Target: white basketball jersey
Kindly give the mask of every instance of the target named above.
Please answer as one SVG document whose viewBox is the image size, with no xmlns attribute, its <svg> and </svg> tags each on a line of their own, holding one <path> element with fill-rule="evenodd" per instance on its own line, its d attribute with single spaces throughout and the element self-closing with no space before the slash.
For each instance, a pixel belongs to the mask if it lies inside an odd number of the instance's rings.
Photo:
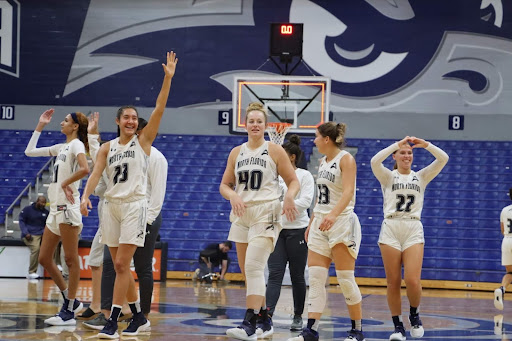
<svg viewBox="0 0 512 341">
<path fill-rule="evenodd" d="M 145 199 L 147 179 L 147 171 L 149 156 L 145 154 L 138 140 L 138 136 L 134 135 L 130 141 L 126 145 L 121 145 L 118 137 L 110 142 L 110 149 L 107 156 L 106 165 L 108 180 L 107 189 L 105 193 L 105 199 L 112 201 L 119 201 L 130 202 Z"/>
<path fill-rule="evenodd" d="M 420 220 L 424 199 L 424 194 L 426 186 L 422 177 L 412 170 L 409 174 L 400 174 L 396 169 L 392 171 L 393 180 L 391 184 L 386 186 L 381 186 L 383 194 L 383 205 L 384 217 L 389 218 L 410 218 Z"/>
<path fill-rule="evenodd" d="M 249 149 L 245 142 L 241 147 L 240 152 L 235 162 L 236 192 L 246 204 L 249 203 L 275 200 L 279 198 L 281 194 L 281 189 L 279 188 L 278 179 L 277 168 L 275 163 L 269 154 L 269 142 L 265 141 L 262 146 L 255 150 Z"/>
<path fill-rule="evenodd" d="M 58 153 L 54 162 L 52 179 L 48 191 L 48 196 L 52 207 L 54 208 L 58 205 L 71 205 L 64 193 L 61 186 L 63 181 L 71 177 L 76 171 L 79 166 L 77 158 L 78 154 L 85 154 L 85 148 L 83 143 L 78 139 L 76 138 L 68 143 L 58 145 Z M 75 203 L 76 206 L 80 201 L 80 195 L 78 189 L 80 185 L 80 179 L 69 185 L 72 190 Z"/>
<path fill-rule="evenodd" d="M 343 192 L 342 173 L 340 167 L 341 158 L 349 152 L 342 150 L 329 162 L 327 162 L 325 155 L 321 160 L 316 181 L 318 189 L 318 200 L 313 213 L 329 214 L 341 198 Z M 345 214 L 353 211 L 355 204 L 355 190 L 352 199 L 342 213 Z"/>
<path fill-rule="evenodd" d="M 500 222 L 503 223 L 504 227 L 504 236 L 508 237 L 512 237 L 512 205 L 511 205 L 504 207 L 501 212 L 500 217 Z"/>
</svg>

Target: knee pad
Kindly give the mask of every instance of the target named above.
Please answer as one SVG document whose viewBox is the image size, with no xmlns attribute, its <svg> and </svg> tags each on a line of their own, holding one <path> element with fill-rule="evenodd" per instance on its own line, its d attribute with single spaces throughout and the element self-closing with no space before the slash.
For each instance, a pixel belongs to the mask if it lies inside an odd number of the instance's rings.
<svg viewBox="0 0 512 341">
<path fill-rule="evenodd" d="M 353 270 L 336 270 L 337 278 L 339 284 L 347 305 L 354 305 L 359 303 L 363 300 L 358 286 L 355 281 L 354 272 Z"/>
<path fill-rule="evenodd" d="M 247 289 L 246 294 L 247 296 L 252 295 L 265 296 L 266 287 L 265 286 L 264 270 L 272 249 L 272 242 L 269 238 L 263 237 L 257 237 L 250 241 L 246 253 L 245 265 L 246 287 Z"/>
<path fill-rule="evenodd" d="M 309 267 L 309 283 L 308 306 L 308 312 L 313 313 L 323 313 L 325 307 L 326 301 L 326 291 L 325 287 L 328 274 L 328 269 L 323 267 L 317 266 Z"/>
</svg>

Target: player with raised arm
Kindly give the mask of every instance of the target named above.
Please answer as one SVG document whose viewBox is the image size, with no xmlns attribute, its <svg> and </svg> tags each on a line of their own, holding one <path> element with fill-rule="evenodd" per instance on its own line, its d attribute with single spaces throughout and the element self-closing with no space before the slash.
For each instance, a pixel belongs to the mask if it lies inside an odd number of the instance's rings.
<svg viewBox="0 0 512 341">
<path fill-rule="evenodd" d="M 118 338 L 117 323 L 124 300 L 128 301 L 133 317 L 128 328 L 121 334 L 132 336 L 148 329 L 150 324 L 142 312 L 133 277 L 130 271 L 130 263 L 137 248 L 144 245 L 146 230 L 146 217 L 147 205 L 146 192 L 148 163 L 152 144 L 157 134 L 162 116 L 165 109 L 173 77 L 178 59 L 173 51 L 167 53 L 167 59 L 166 64 L 162 64 L 165 75 L 160 92 L 156 101 L 156 105 L 146 126 L 137 136 L 138 120 L 138 114 L 134 106 L 124 106 L 118 109 L 116 120 L 120 131 L 119 137 L 102 145 L 99 151 L 93 171 L 85 187 L 80 209 L 83 215 L 88 215 L 88 208 L 92 207 L 89 197 L 96 187 L 104 169 L 106 169 L 109 182 L 106 189 L 102 222 L 102 233 L 100 242 L 108 246 L 113 260 L 116 273 L 111 313 L 109 320 L 98 336 L 102 338 Z"/>
<path fill-rule="evenodd" d="M 46 319 L 45 323 L 53 325 L 76 325 L 75 315 L 84 305 L 75 298 L 80 278 L 80 265 L 78 255 L 78 245 L 79 235 L 83 226 L 80 211 L 80 195 L 78 191 L 80 180 L 90 172 L 85 154 L 88 150 L 87 133 L 88 120 L 86 116 L 79 112 L 68 114 L 61 123 L 61 131 L 66 137 L 66 142 L 48 147 L 36 148 L 41 133 L 45 126 L 50 123 L 55 109 L 48 109 L 40 116 L 38 124 L 25 150 L 26 156 L 55 156 L 52 180 L 48 189 L 48 195 L 50 203 L 50 214 L 47 219 L 39 255 L 39 263 L 45 268 L 61 291 L 64 301 L 63 305 L 59 313 L 53 317 Z M 65 281 L 53 259 L 53 255 L 60 240 L 64 248 L 66 265 L 69 269 L 69 284 Z"/>
</svg>

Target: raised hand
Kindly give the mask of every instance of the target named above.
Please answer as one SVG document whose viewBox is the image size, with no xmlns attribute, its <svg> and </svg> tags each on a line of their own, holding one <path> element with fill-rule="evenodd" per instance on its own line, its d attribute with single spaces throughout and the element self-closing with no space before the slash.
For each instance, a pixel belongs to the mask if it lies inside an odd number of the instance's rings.
<svg viewBox="0 0 512 341">
<path fill-rule="evenodd" d="M 426 148 L 429 144 L 430 143 L 424 140 L 416 137 L 410 137 L 409 140 L 413 145 L 412 148 Z"/>
<path fill-rule="evenodd" d="M 400 148 L 404 148 L 410 146 L 409 141 L 410 143 L 410 138 L 411 137 L 407 136 L 405 137 L 401 140 L 397 142 L 399 147 Z"/>
<path fill-rule="evenodd" d="M 39 119 L 39 123 L 46 125 L 50 122 L 55 109 L 51 108 L 42 113 Z"/>
<path fill-rule="evenodd" d="M 97 112 L 92 112 L 88 117 L 88 125 L 87 132 L 90 134 L 97 134 L 99 133 L 98 129 L 99 121 L 99 113 Z"/>
<path fill-rule="evenodd" d="M 169 52 L 167 52 L 167 60 L 166 64 L 162 64 L 166 76 L 173 78 L 172 77 L 174 76 L 177 63 L 178 63 L 178 59 L 173 51 Z"/>
</svg>

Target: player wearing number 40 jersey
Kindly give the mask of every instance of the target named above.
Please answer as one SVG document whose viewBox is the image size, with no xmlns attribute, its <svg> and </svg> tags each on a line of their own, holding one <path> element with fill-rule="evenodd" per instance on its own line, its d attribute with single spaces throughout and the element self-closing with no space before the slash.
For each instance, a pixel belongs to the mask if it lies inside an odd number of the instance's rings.
<svg viewBox="0 0 512 341">
<path fill-rule="evenodd" d="M 390 340 L 406 340 L 405 330 L 402 321 L 400 289 L 402 280 L 401 271 L 402 262 L 404 265 L 404 275 L 410 306 L 410 312 L 409 319 L 412 327 L 411 332 L 411 337 L 422 337 L 424 333 L 422 323 L 419 317 L 419 308 L 421 297 L 421 273 L 425 240 L 421 220 L 420 222 L 426 186 L 441 171 L 448 161 L 449 157 L 443 150 L 422 139 L 408 136 L 400 141 L 378 152 L 371 160 L 372 171 L 381 184 L 384 200 L 383 205 L 384 217 L 378 242 L 380 247 L 386 274 L 387 284 L 387 298 L 395 329 L 394 333 L 390 336 Z M 425 148 L 437 159 L 428 166 L 418 172 L 412 171 L 413 148 Z M 396 162 L 395 169 L 391 171 L 383 166 L 382 162 L 391 154 Z"/>
<path fill-rule="evenodd" d="M 269 337 L 273 332 L 273 327 L 267 315 L 265 300 L 265 286 L 264 269 L 268 259 L 274 248 L 281 230 L 281 214 L 285 213 L 289 221 L 293 221 L 297 212 L 294 199 L 299 190 L 300 186 L 293 168 L 285 151 L 281 146 L 264 140 L 264 135 L 267 124 L 267 112 L 260 103 L 250 103 L 246 110 L 246 127 L 248 134 L 248 142 L 234 148 L 230 153 L 219 189 L 222 196 L 230 201 L 232 209 L 230 219 L 232 223 L 228 239 L 236 243 L 239 266 L 246 279 L 247 293 L 246 303 L 247 309 L 243 322 L 239 327 L 227 329 L 226 334 L 230 337 L 243 340 L 257 340 L 256 324 L 259 313 L 263 334 L 259 337 Z M 288 186 L 288 191 L 284 198 L 282 211 L 279 199 L 281 192 L 278 179 L 279 174 Z"/>
</svg>

